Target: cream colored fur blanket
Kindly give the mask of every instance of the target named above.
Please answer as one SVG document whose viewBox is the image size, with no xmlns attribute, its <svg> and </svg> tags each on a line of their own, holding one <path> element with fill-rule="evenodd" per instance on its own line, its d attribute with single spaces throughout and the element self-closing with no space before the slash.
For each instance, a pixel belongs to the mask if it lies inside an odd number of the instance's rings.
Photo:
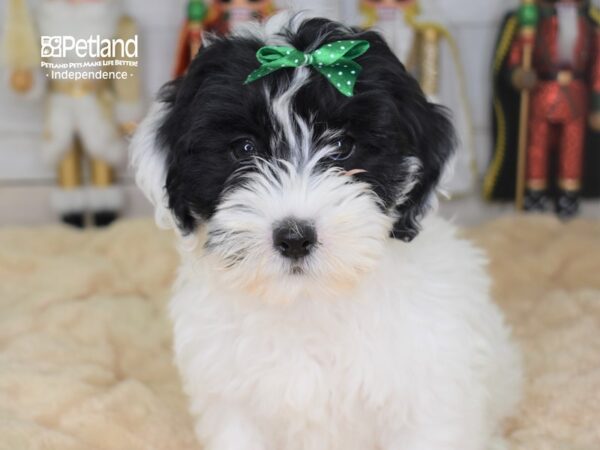
<svg viewBox="0 0 600 450">
<path fill-rule="evenodd" d="M 0 450 L 171 450 L 198 450 L 170 352 L 170 327 L 164 310 L 178 259 L 170 232 L 159 232 L 150 221 L 122 222 L 106 231 L 76 232 L 58 227 L 1 230 L 0 235 Z M 597 450 L 600 446 L 600 223 L 580 220 L 564 225 L 550 218 L 508 218 L 465 232 L 488 250 L 495 282 L 494 295 L 505 311 L 524 352 L 527 375 L 525 398 L 519 416 L 510 424 L 509 433 L 514 450 Z"/>
</svg>

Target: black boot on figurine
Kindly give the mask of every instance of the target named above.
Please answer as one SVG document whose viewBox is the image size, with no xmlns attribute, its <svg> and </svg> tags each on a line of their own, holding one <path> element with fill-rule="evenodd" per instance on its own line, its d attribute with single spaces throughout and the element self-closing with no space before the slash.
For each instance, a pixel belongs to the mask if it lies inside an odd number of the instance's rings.
<svg viewBox="0 0 600 450">
<path fill-rule="evenodd" d="M 532 212 L 546 212 L 549 208 L 549 200 L 546 191 L 542 190 L 537 190 L 527 189 L 524 200 L 524 207 L 525 211 Z"/>
<path fill-rule="evenodd" d="M 61 221 L 65 224 L 77 228 L 84 228 L 85 224 L 85 217 L 84 213 L 75 212 L 71 212 L 61 215 Z"/>
<path fill-rule="evenodd" d="M 574 191 L 560 191 L 556 199 L 555 208 L 557 216 L 562 219 L 565 220 L 571 219 L 577 215 L 579 211 L 579 197 L 578 192 Z"/>
<path fill-rule="evenodd" d="M 102 211 L 97 211 L 93 213 L 93 220 L 94 226 L 99 227 L 106 227 L 112 224 L 118 217 L 118 213 L 116 211 L 104 210 Z"/>
</svg>

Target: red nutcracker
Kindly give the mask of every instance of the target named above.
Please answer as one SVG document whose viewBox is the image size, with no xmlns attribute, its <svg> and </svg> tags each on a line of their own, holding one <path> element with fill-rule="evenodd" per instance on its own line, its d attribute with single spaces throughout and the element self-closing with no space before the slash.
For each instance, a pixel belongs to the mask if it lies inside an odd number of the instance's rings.
<svg viewBox="0 0 600 450">
<path fill-rule="evenodd" d="M 597 11 L 584 0 L 541 0 L 536 3 L 525 0 L 519 13 L 518 26 L 513 23 L 513 32 L 509 31 L 511 18 L 507 23 L 499 43 L 499 52 L 503 47 L 506 36 L 512 34 L 512 42 L 508 44 L 505 63 L 506 73 L 513 88 L 521 92 L 520 114 L 521 118 L 520 136 L 522 151 L 522 183 L 516 182 L 517 201 L 522 188 L 524 192 L 523 208 L 530 211 L 543 211 L 548 208 L 550 192 L 555 192 L 555 211 L 561 218 L 568 218 L 577 214 L 582 184 L 588 127 L 594 132 L 600 131 L 600 30 Z M 509 161 L 500 145 L 511 142 L 510 130 L 506 131 L 508 118 L 501 116 L 502 98 L 495 103 L 497 142 L 497 149 L 486 184 L 487 193 L 492 198 L 502 187 L 498 180 L 502 178 L 502 158 Z M 588 145 L 587 152 L 600 152 L 600 148 L 593 148 Z M 555 169 L 549 162 L 556 160 Z M 600 167 L 596 167 L 596 177 L 600 172 Z M 502 63 L 497 53 L 497 64 Z"/>
<path fill-rule="evenodd" d="M 213 0 L 209 7 L 203 0 L 189 0 L 188 9 L 188 17 L 181 32 L 177 51 L 177 55 L 174 76 L 181 76 L 187 69 L 191 60 L 201 47 L 202 32 L 207 32 L 224 35 L 233 31 L 241 24 L 250 21 L 262 21 L 275 11 L 273 0 Z"/>
</svg>

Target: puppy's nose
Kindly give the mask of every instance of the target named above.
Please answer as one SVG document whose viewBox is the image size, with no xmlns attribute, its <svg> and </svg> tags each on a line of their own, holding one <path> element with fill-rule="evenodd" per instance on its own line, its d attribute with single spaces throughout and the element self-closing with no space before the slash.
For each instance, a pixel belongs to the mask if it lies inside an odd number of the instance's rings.
<svg viewBox="0 0 600 450">
<path fill-rule="evenodd" d="M 273 232 L 273 243 L 278 252 L 285 257 L 293 259 L 299 259 L 308 255 L 315 246 L 317 237 L 314 227 L 309 223 L 305 221 L 301 221 L 294 219 L 288 219 L 277 225 Z"/>
</svg>

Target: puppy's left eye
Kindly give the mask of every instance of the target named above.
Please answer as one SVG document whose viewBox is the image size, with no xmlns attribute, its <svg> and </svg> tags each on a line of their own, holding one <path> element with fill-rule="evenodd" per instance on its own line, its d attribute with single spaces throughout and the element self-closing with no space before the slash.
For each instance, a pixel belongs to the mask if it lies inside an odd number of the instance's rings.
<svg viewBox="0 0 600 450">
<path fill-rule="evenodd" d="M 335 151 L 330 154 L 329 158 L 334 161 L 343 161 L 349 159 L 353 155 L 356 146 L 355 141 L 351 138 L 346 136 L 333 142 L 333 146 L 335 147 Z"/>
<path fill-rule="evenodd" d="M 245 159 L 251 157 L 257 153 L 257 147 L 254 141 L 248 138 L 244 138 L 233 141 L 230 145 L 230 148 L 235 158 L 240 159 Z"/>
</svg>

